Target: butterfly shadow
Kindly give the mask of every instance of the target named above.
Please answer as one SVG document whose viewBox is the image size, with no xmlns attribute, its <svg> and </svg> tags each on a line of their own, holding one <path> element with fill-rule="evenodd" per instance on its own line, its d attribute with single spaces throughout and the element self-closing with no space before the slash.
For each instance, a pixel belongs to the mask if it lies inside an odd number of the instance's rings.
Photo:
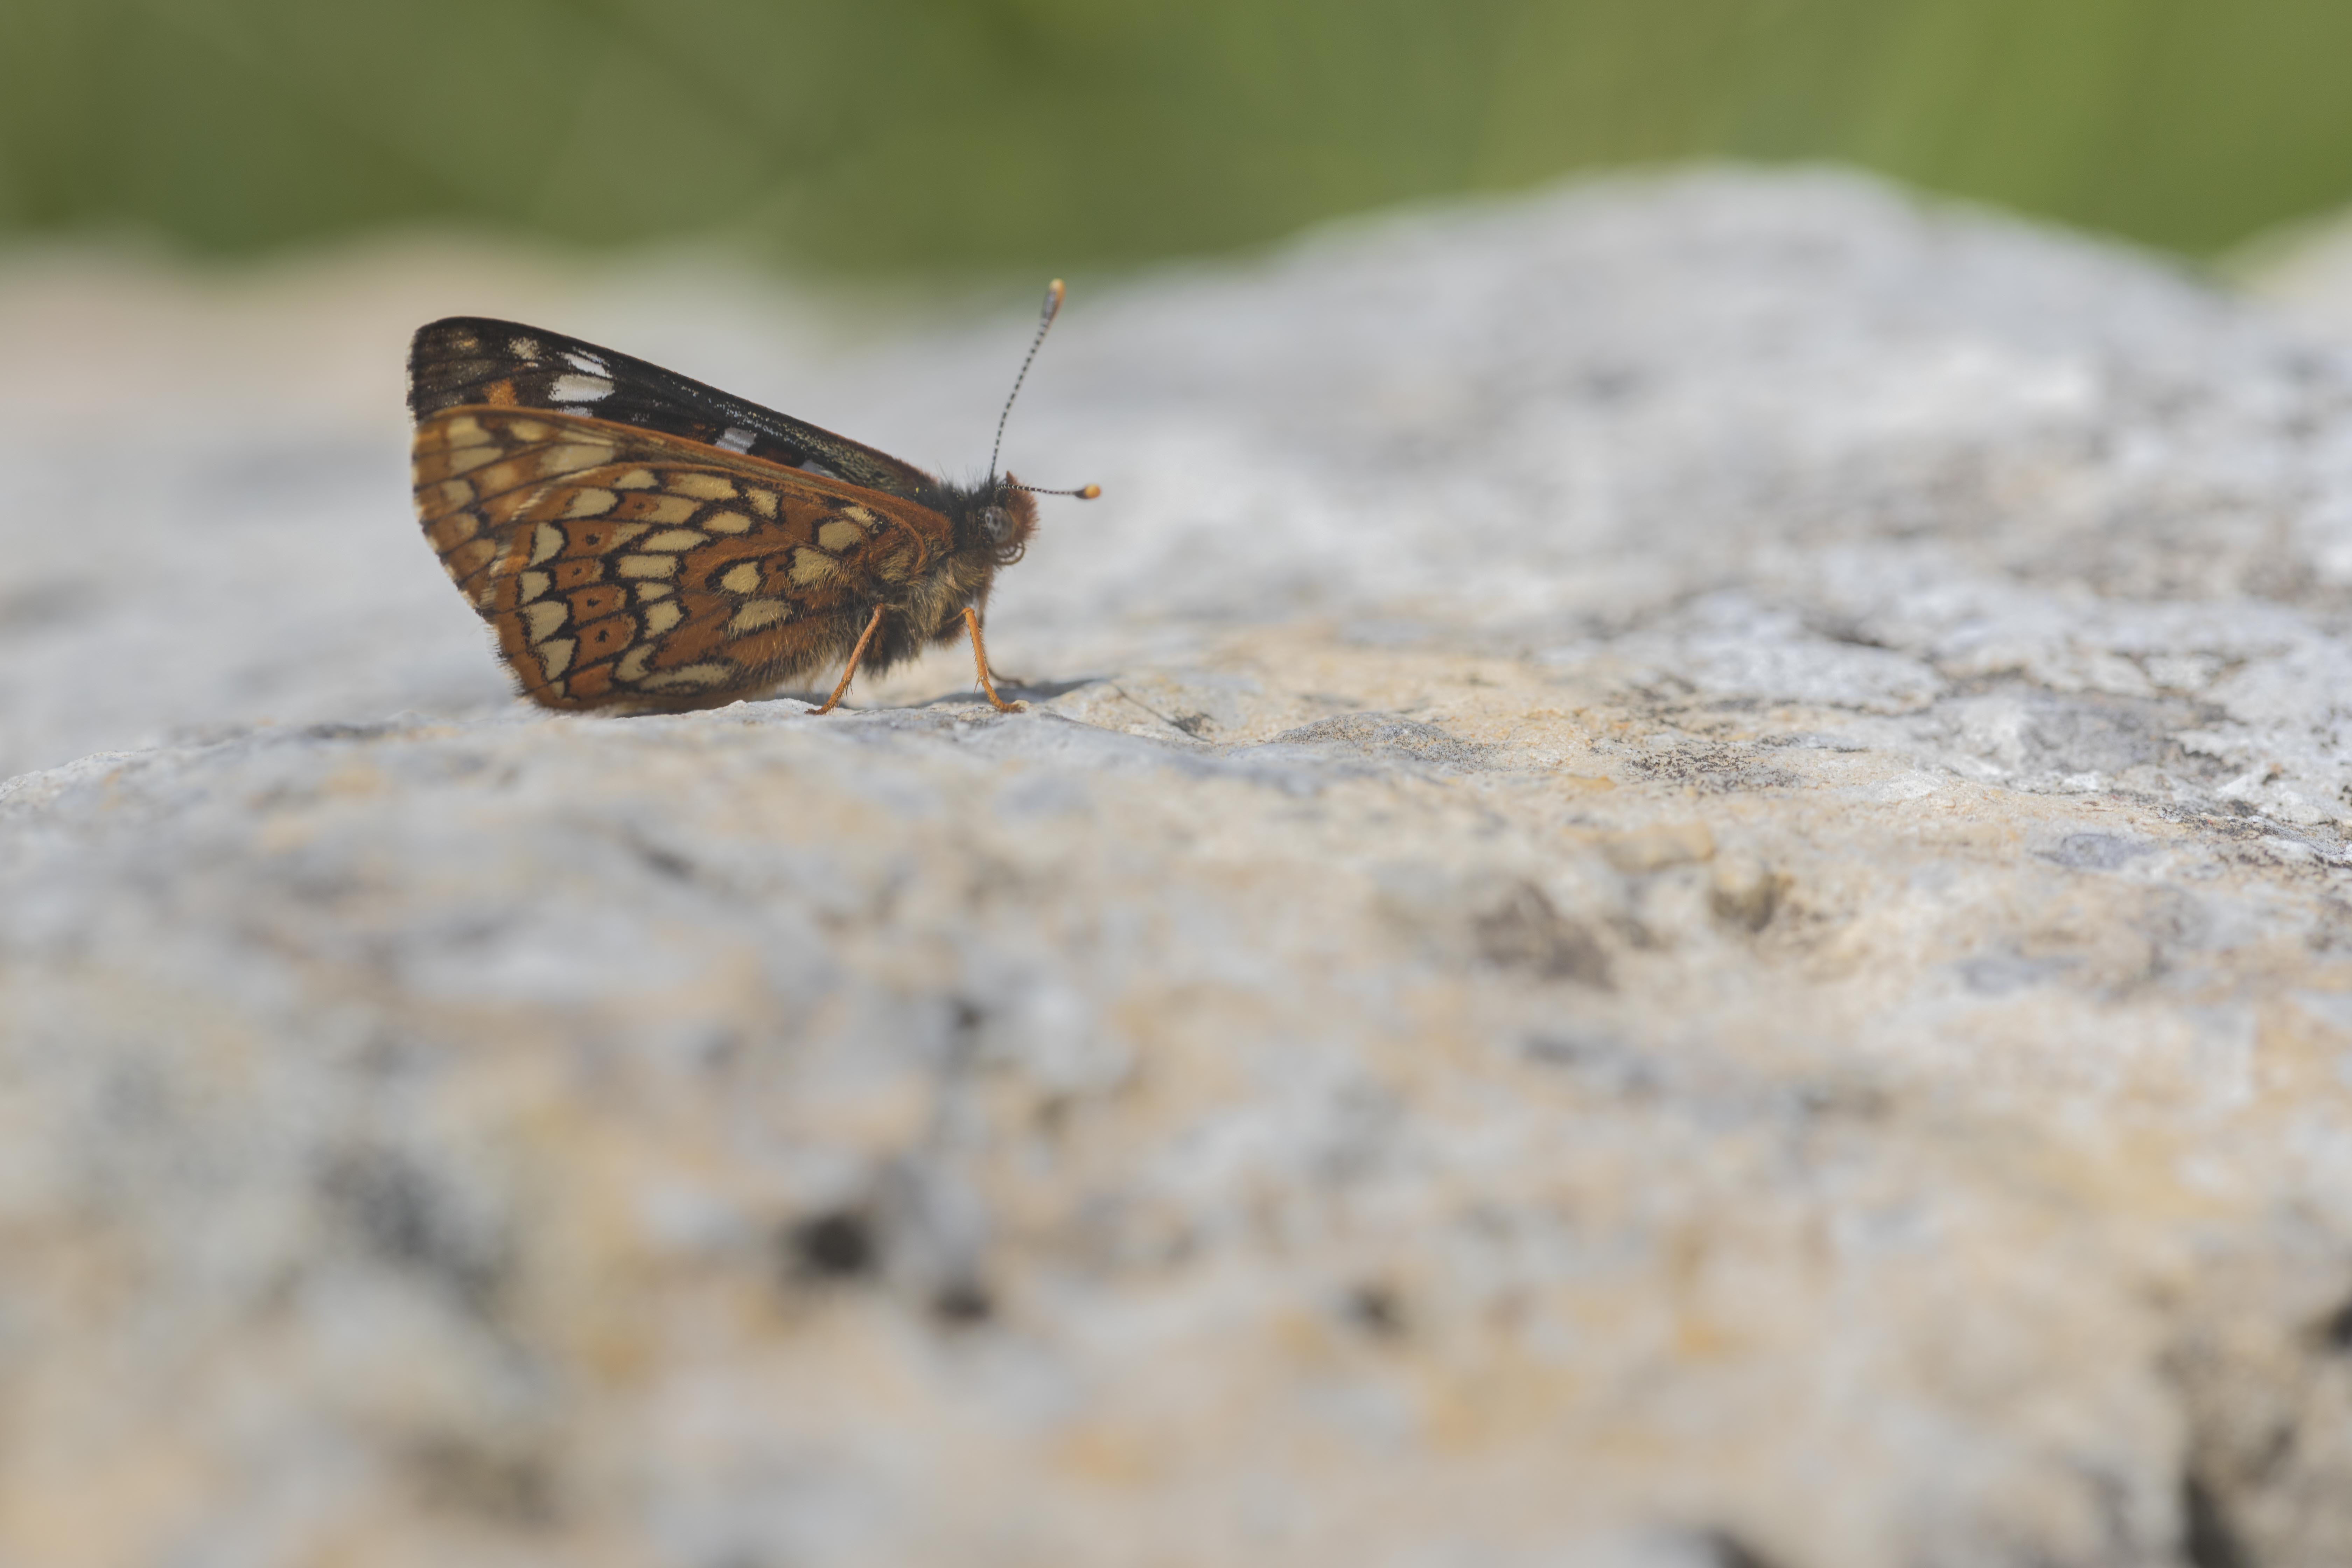
<svg viewBox="0 0 2352 1568">
<path fill-rule="evenodd" d="M 1036 702 L 1049 701 L 1067 693 L 1108 679 L 1108 675 L 1084 676 L 1063 681 L 1023 682 L 997 675 L 995 680 L 999 693 L 1008 700 Z M 964 687 L 908 706 L 922 708 L 966 704 L 975 700 L 985 701 L 975 687 Z"/>
<path fill-rule="evenodd" d="M 1038 703 L 1051 700 L 1074 690 L 1108 680 L 1108 675 L 1091 675 L 1061 681 L 1022 682 L 997 676 L 997 690 L 1008 700 Z M 975 686 L 954 689 L 926 700 L 869 705 L 846 697 L 839 711 L 884 711 L 895 709 L 926 709 L 947 706 L 961 706 L 986 702 Z M 821 707 L 829 693 L 827 688 L 803 690 L 780 690 L 770 692 L 762 700 L 788 699 Z"/>
</svg>

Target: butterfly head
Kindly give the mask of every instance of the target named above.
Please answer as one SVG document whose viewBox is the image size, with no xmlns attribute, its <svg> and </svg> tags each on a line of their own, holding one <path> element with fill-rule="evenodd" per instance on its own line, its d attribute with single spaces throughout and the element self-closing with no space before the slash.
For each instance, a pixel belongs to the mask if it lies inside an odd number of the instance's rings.
<svg viewBox="0 0 2352 1568">
<path fill-rule="evenodd" d="M 1066 286 L 1057 279 L 1049 287 L 1036 331 L 1001 415 L 986 479 L 974 487 L 947 486 L 943 509 L 955 520 L 957 553 L 970 563 L 984 563 L 987 570 L 1010 565 L 1021 558 L 1038 521 L 1034 496 L 1051 493 L 1091 500 L 1101 493 L 1094 484 L 1069 490 L 1035 490 L 997 468 L 1006 421 L 1038 349 L 1062 302 Z"/>
<path fill-rule="evenodd" d="M 956 488 L 950 491 L 947 510 L 956 524 L 956 552 L 981 560 L 994 567 L 1010 565 L 1021 558 L 1038 521 L 1034 498 L 1009 475 L 1003 475 L 969 489 Z"/>
</svg>

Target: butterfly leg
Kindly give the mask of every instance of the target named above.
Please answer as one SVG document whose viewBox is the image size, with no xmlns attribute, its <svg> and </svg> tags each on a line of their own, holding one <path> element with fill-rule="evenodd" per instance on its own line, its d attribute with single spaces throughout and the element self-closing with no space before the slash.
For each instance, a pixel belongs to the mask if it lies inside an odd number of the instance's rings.
<svg viewBox="0 0 2352 1568">
<path fill-rule="evenodd" d="M 877 606 L 852 651 L 844 672 L 835 687 L 824 703 L 814 710 L 811 716 L 819 716 L 831 711 L 840 701 L 854 676 L 863 655 L 878 627 L 884 612 L 883 607 Z"/>
<path fill-rule="evenodd" d="M 1024 702 L 1006 702 L 997 692 L 991 676 L 979 617 L 973 606 L 967 605 L 962 612 L 971 641 L 979 681 L 992 705 L 1000 711 L 1011 712 L 1025 710 L 1027 704 Z"/>
</svg>

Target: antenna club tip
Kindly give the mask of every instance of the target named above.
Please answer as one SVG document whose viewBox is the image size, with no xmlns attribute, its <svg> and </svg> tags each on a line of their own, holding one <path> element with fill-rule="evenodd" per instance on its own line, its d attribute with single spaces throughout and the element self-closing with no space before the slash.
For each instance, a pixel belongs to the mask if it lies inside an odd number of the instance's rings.
<svg viewBox="0 0 2352 1568">
<path fill-rule="evenodd" d="M 1098 485 L 1089 483 L 1076 490 L 1076 499 L 1087 500 L 1098 499 L 1102 492 Z"/>
</svg>

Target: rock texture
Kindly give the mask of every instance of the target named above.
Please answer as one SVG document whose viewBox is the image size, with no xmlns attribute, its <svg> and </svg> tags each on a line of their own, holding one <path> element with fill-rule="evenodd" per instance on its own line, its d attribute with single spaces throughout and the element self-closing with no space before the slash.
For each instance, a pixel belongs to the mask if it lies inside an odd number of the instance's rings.
<svg viewBox="0 0 2352 1568">
<path fill-rule="evenodd" d="M 432 309 L 571 305 L 572 325 L 906 453 L 973 452 L 1022 336 L 1016 313 L 881 342 L 829 335 L 816 305 L 767 306 L 738 340 L 593 279 L 462 300 L 351 268 L 265 300 L 20 270 L 0 321 L 67 294 L 142 323 L 77 392 L 71 333 L 23 347 L 8 381 L 64 389 L 10 424 L 0 847 L 0 1559 L 36 1564 L 1595 1564 L 1604 1568 L 2323 1568 L 2352 1555 L 2352 358 L 2147 261 L 1830 177 L 1713 174 L 1376 221 L 1246 264 L 1079 291 L 1014 423 L 1011 461 L 1041 482 L 1101 481 L 1104 502 L 1059 509 L 992 611 L 992 646 L 1033 706 L 997 716 L 946 653 L 817 721 L 792 697 L 691 717 L 580 721 L 518 709 L 405 515 L 395 416 L 398 331 Z M 235 394 L 163 417 L 162 349 L 205 337 L 259 343 Z M 310 310 L 381 362 L 285 326 Z"/>
</svg>

